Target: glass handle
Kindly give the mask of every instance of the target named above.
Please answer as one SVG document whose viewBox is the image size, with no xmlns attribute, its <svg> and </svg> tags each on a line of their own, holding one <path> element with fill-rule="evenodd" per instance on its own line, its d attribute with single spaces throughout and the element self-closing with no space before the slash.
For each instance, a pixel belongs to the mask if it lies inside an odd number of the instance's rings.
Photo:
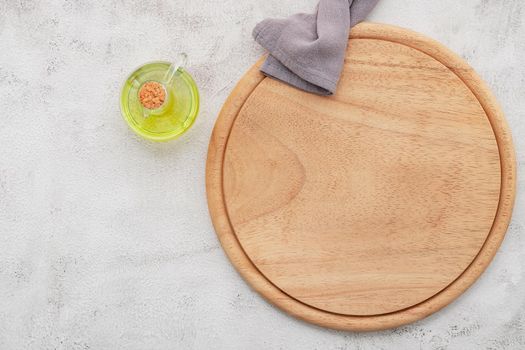
<svg viewBox="0 0 525 350">
<path fill-rule="evenodd" d="M 177 58 L 170 66 L 163 79 L 163 83 L 166 87 L 171 85 L 170 83 L 179 69 L 180 68 L 185 66 L 187 62 L 187 54 L 185 53 L 180 53 L 177 57 Z"/>
</svg>

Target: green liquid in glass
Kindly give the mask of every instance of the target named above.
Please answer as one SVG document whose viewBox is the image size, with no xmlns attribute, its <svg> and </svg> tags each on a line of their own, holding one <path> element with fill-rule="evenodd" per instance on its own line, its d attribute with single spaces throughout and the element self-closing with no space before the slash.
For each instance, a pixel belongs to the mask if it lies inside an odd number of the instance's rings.
<svg viewBox="0 0 525 350">
<path fill-rule="evenodd" d="M 183 68 L 179 68 L 168 84 L 164 83 L 165 76 L 171 64 L 167 62 L 153 62 L 140 67 L 130 75 L 124 84 L 121 96 L 121 110 L 125 120 L 136 133 L 152 141 L 168 141 L 181 135 L 189 129 L 195 120 L 199 110 L 199 96 L 196 84 L 192 78 Z M 144 108 L 140 102 L 138 94 L 141 85 L 149 81 L 157 81 L 166 87 L 166 98 L 164 104 L 156 110 L 147 110 L 146 115 Z"/>
</svg>

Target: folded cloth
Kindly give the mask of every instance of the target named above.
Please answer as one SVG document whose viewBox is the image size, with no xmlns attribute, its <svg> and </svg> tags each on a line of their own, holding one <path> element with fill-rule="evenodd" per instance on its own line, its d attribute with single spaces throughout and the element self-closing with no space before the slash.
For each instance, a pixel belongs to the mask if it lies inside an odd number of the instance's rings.
<svg viewBox="0 0 525 350">
<path fill-rule="evenodd" d="M 269 56 L 263 64 L 261 70 L 265 75 L 282 81 L 305 91 L 322 95 L 329 95 L 334 94 L 343 66 L 350 28 L 364 19 L 379 0 L 320 0 L 315 14 L 297 14 L 285 19 L 267 19 L 257 24 L 253 31 L 253 37 L 262 46 L 269 51 Z"/>
</svg>

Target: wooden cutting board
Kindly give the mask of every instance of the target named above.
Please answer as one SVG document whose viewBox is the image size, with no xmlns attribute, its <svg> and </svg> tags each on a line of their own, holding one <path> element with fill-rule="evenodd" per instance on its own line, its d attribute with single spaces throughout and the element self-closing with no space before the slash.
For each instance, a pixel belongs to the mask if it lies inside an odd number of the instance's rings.
<svg viewBox="0 0 525 350">
<path fill-rule="evenodd" d="M 438 43 L 411 31 L 385 25 L 362 23 L 352 30 L 343 72 L 336 94 L 330 97 L 321 97 L 303 92 L 261 75 L 256 64 L 241 80 L 226 102 L 217 121 L 210 143 L 207 164 L 207 193 L 212 220 L 223 247 L 233 264 L 252 287 L 274 304 L 296 317 L 327 327 L 350 330 L 374 330 L 398 326 L 423 318 L 450 303 L 471 285 L 488 265 L 504 237 L 511 215 L 515 192 L 515 158 L 510 133 L 498 104 L 484 83 L 463 60 Z"/>
</svg>

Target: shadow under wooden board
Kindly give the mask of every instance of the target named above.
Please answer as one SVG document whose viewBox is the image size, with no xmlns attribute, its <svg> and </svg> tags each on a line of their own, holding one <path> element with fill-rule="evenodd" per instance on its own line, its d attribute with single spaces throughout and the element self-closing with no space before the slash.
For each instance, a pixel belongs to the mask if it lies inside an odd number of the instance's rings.
<svg viewBox="0 0 525 350">
<path fill-rule="evenodd" d="M 421 319 L 449 304 L 470 286 L 487 267 L 502 241 L 510 220 L 515 193 L 515 160 L 511 136 L 500 108 L 485 84 L 463 60 L 438 43 L 412 31 L 386 25 L 363 23 L 352 29 L 343 72 L 336 94 L 328 98 L 306 93 L 264 76 L 258 70 L 262 60 L 248 71 L 228 98 L 216 123 L 210 143 L 207 164 L 207 194 L 211 216 L 221 244 L 233 264 L 248 283 L 272 303 L 296 317 L 326 327 L 348 330 L 376 330 L 399 326 Z"/>
</svg>

